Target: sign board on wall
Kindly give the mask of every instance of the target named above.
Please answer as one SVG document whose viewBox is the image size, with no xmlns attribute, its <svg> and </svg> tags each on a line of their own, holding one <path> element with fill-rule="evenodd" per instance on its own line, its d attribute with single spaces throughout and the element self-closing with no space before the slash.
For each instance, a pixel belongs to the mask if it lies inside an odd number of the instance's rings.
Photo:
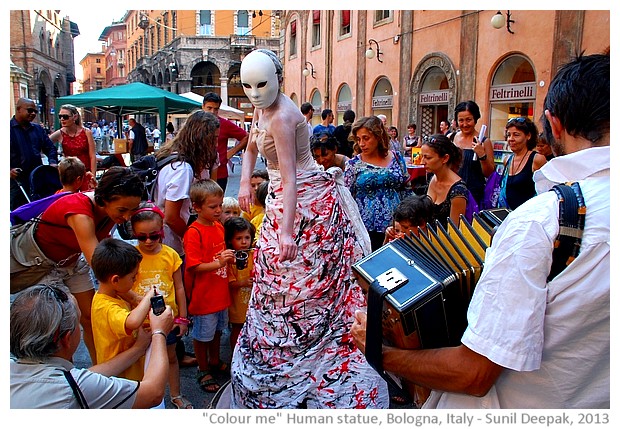
<svg viewBox="0 0 620 429">
<path fill-rule="evenodd" d="M 338 102 L 336 108 L 338 112 L 343 112 L 347 110 L 350 110 L 352 106 L 352 102 L 350 101 L 346 101 L 341 102 Z"/>
<path fill-rule="evenodd" d="M 501 102 L 519 100 L 534 100 L 536 96 L 536 83 L 534 82 L 504 85 L 497 85 L 490 88 L 490 102 Z"/>
<path fill-rule="evenodd" d="M 376 96 L 372 98 L 372 109 L 391 108 L 393 105 L 393 97 L 392 95 L 388 95 L 386 96 Z"/>
<path fill-rule="evenodd" d="M 449 90 L 442 90 L 436 91 L 426 92 L 420 93 L 418 97 L 418 101 L 420 105 L 448 104 L 449 100 Z"/>
</svg>

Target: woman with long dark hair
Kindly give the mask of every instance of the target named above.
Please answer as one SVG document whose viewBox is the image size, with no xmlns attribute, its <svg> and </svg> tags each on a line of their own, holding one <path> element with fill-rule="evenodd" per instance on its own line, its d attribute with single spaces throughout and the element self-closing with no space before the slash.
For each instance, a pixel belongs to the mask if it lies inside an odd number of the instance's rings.
<svg viewBox="0 0 620 429">
<path fill-rule="evenodd" d="M 457 147 L 443 134 L 438 134 L 425 139 L 421 147 L 422 163 L 428 171 L 433 174 L 428 186 L 427 194 L 433 202 L 433 218 L 439 221 L 442 225 L 447 226 L 449 217 L 458 226 L 461 214 L 465 215 L 467 207 L 469 194 L 466 184 L 455 171 L 455 166 L 460 165 L 462 158 L 462 151 Z"/>
<path fill-rule="evenodd" d="M 157 154 L 157 159 L 161 160 L 171 155 L 176 155 L 176 159 L 163 167 L 159 173 L 154 193 L 155 203 L 164 213 L 164 238 L 163 243 L 173 248 L 183 257 L 184 253 L 182 240 L 190 215 L 190 207 L 189 190 L 192 182 L 197 179 L 204 178 L 214 178 L 213 173 L 218 165 L 218 160 L 216 148 L 219 131 L 219 120 L 214 114 L 199 110 L 190 115 L 173 140 L 166 141 Z"/>
</svg>

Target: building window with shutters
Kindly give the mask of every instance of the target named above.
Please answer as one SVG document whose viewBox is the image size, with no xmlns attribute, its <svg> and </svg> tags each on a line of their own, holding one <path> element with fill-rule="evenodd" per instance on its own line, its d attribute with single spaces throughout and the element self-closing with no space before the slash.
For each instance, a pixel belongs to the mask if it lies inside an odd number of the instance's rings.
<svg viewBox="0 0 620 429">
<path fill-rule="evenodd" d="M 351 11 L 349 10 L 344 10 L 340 12 L 341 17 L 340 26 L 340 36 L 348 35 L 351 34 L 351 27 L 350 23 L 351 17 Z"/>
<path fill-rule="evenodd" d="M 321 12 L 320 10 L 313 10 L 312 15 L 312 47 L 316 47 L 320 46 L 321 42 L 321 28 L 320 24 Z"/>
<path fill-rule="evenodd" d="M 297 53 L 297 47 L 296 26 L 297 28 L 296 20 L 293 20 L 290 25 L 290 35 L 289 44 L 290 42 L 289 51 L 289 55 L 294 57 Z"/>
</svg>

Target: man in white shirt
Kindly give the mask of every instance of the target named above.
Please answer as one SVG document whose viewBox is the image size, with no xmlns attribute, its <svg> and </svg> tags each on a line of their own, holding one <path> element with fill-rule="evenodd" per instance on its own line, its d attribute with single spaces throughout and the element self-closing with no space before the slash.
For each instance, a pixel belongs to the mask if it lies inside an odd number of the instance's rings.
<svg viewBox="0 0 620 429">
<path fill-rule="evenodd" d="M 555 157 L 534 174 L 538 195 L 514 210 L 500 226 L 486 255 L 484 271 L 476 287 L 467 315 L 468 325 L 458 347 L 421 350 L 407 350 L 383 347 L 383 368 L 412 382 L 433 389 L 424 408 L 610 408 L 610 151 L 609 147 L 610 107 L 610 55 L 581 56 L 561 68 L 551 82 L 544 104 L 544 126 L 546 138 L 553 142 Z M 551 268 L 554 242 L 560 231 L 558 219 L 559 202 L 555 192 L 547 192 L 554 184 L 578 181 L 587 207 L 580 254 L 551 281 L 546 281 Z M 365 350 L 365 313 L 358 312 L 352 331 L 358 345 Z"/>
<path fill-rule="evenodd" d="M 93 122 L 91 130 L 93 138 L 95 142 L 96 146 L 96 151 L 101 153 L 102 149 L 102 131 L 97 122 Z"/>
<path fill-rule="evenodd" d="M 173 315 L 169 305 L 159 316 L 150 311 L 149 316 L 151 332 L 147 334 L 142 327 L 134 345 L 111 359 L 87 369 L 73 367 L 72 359 L 81 339 L 81 332 L 79 324 L 80 312 L 75 299 L 64 286 L 52 285 L 35 285 L 18 293 L 10 308 L 10 353 L 10 405 L 12 409 L 33 408 L 58 409 L 81 408 L 150 408 L 159 404 L 163 399 L 168 378 L 168 361 L 166 345 L 166 337 L 173 327 Z M 141 382 L 115 377 L 145 354 L 149 344 L 151 348 L 150 358 Z"/>
</svg>

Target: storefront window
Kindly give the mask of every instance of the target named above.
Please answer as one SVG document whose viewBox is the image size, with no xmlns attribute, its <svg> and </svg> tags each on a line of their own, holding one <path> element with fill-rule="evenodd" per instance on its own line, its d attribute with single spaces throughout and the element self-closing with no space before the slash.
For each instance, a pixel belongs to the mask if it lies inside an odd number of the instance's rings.
<svg viewBox="0 0 620 429">
<path fill-rule="evenodd" d="M 381 78 L 377 83 L 373 92 L 372 103 L 372 109 L 375 116 L 382 114 L 386 116 L 387 120 L 386 125 L 389 126 L 393 125 L 392 119 L 393 93 L 392 86 L 387 78 Z"/>
<path fill-rule="evenodd" d="M 352 109 L 352 96 L 350 88 L 347 84 L 343 84 L 338 93 L 336 111 L 336 118 L 335 125 L 339 125 L 344 122 L 343 117 L 344 111 Z"/>
<path fill-rule="evenodd" d="M 311 101 L 310 101 L 314 109 L 314 114 L 312 120 L 312 126 L 319 124 L 321 121 L 322 103 L 322 99 L 320 91 L 314 90 L 312 94 Z"/>
<path fill-rule="evenodd" d="M 492 141 L 501 143 L 505 142 L 505 125 L 510 118 L 522 116 L 527 117 L 536 123 L 533 109 L 536 96 L 536 80 L 534 70 L 530 61 L 522 55 L 515 55 L 508 58 L 500 64 L 493 77 L 490 92 L 491 113 L 490 118 L 489 135 Z M 496 149 L 500 149 L 500 144 L 497 144 Z"/>
</svg>

